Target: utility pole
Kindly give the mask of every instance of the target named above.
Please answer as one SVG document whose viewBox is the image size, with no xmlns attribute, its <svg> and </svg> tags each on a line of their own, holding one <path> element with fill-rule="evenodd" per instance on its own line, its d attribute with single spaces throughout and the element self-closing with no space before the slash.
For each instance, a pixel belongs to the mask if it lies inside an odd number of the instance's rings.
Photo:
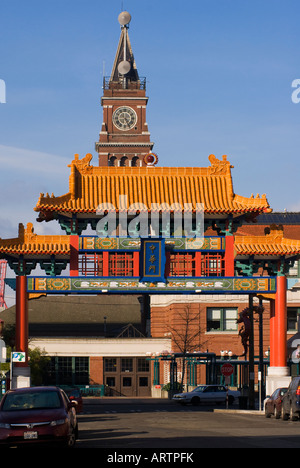
<svg viewBox="0 0 300 468">
<path fill-rule="evenodd" d="M 250 334 L 249 339 L 249 409 L 255 409 L 255 398 L 254 377 L 255 373 L 254 372 L 254 330 L 253 307 L 253 295 L 249 294 L 249 318 L 251 326 Z"/>
</svg>

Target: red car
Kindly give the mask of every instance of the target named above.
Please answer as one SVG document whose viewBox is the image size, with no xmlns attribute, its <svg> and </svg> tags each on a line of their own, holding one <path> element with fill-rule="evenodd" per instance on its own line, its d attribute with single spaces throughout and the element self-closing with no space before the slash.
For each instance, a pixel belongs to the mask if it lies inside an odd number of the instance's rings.
<svg viewBox="0 0 300 468">
<path fill-rule="evenodd" d="M 273 414 L 274 415 L 276 419 L 280 419 L 281 416 L 282 402 L 284 396 L 287 391 L 287 388 L 277 388 L 274 392 L 267 400 L 265 403 L 265 414 L 266 418 L 270 418 Z"/>
<path fill-rule="evenodd" d="M 73 447 L 78 436 L 78 423 L 75 409 L 76 403 L 71 402 L 63 391 L 56 387 L 29 387 L 27 388 L 17 389 L 8 391 L 3 397 L 0 404 L 0 444 L 5 444 L 11 446 L 52 443 L 59 444 L 66 447 Z"/>
</svg>

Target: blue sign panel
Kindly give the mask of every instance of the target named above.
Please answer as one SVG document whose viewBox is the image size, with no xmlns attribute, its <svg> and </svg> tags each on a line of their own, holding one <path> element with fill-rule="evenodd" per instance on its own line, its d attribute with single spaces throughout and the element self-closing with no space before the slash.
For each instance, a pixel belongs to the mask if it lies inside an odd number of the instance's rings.
<svg viewBox="0 0 300 468">
<path fill-rule="evenodd" d="M 141 269 L 142 275 L 141 281 L 152 282 L 166 282 L 165 273 L 165 265 L 166 261 L 165 252 L 165 239 L 146 239 L 142 241 Z"/>
</svg>

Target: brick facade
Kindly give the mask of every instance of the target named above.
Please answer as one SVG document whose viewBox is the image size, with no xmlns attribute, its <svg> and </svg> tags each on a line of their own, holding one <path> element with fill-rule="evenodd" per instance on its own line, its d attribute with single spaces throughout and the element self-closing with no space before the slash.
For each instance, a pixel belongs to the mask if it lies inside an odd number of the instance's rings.
<svg viewBox="0 0 300 468">
<path fill-rule="evenodd" d="M 163 307 L 156 307 L 151 309 L 151 331 L 152 337 L 158 338 L 168 336 L 172 336 L 173 351 L 178 352 L 182 351 L 184 347 L 184 338 L 186 335 L 189 342 L 189 348 L 185 351 L 190 352 L 198 351 L 215 353 L 218 357 L 221 350 L 231 350 L 233 355 L 240 356 L 243 352 L 239 331 L 242 325 L 239 325 L 238 330 L 233 332 L 207 332 L 207 308 L 237 308 L 238 314 L 247 306 L 245 303 L 233 302 L 229 302 L 225 302 L 185 303 L 176 303 Z M 264 347 L 263 352 L 268 351 L 269 341 L 269 321 L 270 315 L 269 302 L 264 302 L 263 325 L 263 335 Z M 255 314 L 254 319 L 255 355 L 259 355 L 259 325 L 258 318 Z"/>
<path fill-rule="evenodd" d="M 90 384 L 93 385 L 101 385 L 104 383 L 103 380 L 103 357 L 90 357 L 89 363 L 90 369 Z"/>
</svg>

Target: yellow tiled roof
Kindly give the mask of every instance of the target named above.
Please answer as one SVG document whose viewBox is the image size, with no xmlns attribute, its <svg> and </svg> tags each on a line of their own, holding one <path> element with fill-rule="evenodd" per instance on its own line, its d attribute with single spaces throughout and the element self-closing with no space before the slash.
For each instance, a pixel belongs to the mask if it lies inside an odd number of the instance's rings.
<svg viewBox="0 0 300 468">
<path fill-rule="evenodd" d="M 193 211 L 196 211 L 196 205 L 202 203 L 204 207 L 205 213 L 259 213 L 272 211 L 265 195 L 248 198 L 234 194 L 231 173 L 231 166 L 225 155 L 221 161 L 211 154 L 209 158 L 212 166 L 205 168 L 171 167 L 97 167 L 89 165 L 93 155 L 87 154 L 81 161 L 77 154 L 70 166 L 69 193 L 58 197 L 41 194 L 35 209 L 38 212 L 96 213 L 97 207 L 101 205 L 106 207 L 113 206 L 116 211 L 127 210 L 130 206 L 139 209 L 154 210 L 153 204 L 172 207 L 175 203 L 180 205 L 180 210 L 184 210 L 184 204 L 190 204 Z M 122 201 L 126 195 L 126 205 L 122 206 Z"/>
<path fill-rule="evenodd" d="M 235 236 L 235 249 L 236 255 L 274 255 L 287 256 L 296 255 L 300 253 L 300 240 L 289 239 L 283 238 L 283 225 L 271 225 L 268 233 L 263 236 Z"/>
<path fill-rule="evenodd" d="M 32 223 L 28 223 L 26 229 L 24 228 L 23 224 L 19 224 L 19 234 L 18 238 L 12 239 L 0 239 L 0 254 L 15 254 L 19 255 L 24 254 L 32 254 L 37 255 L 50 254 L 54 253 L 57 255 L 69 256 L 70 252 L 70 236 L 66 235 L 38 235 L 34 233 L 33 227 Z"/>
<path fill-rule="evenodd" d="M 32 223 L 28 223 L 26 229 L 21 223 L 19 226 L 19 234 L 18 238 L 10 239 L 0 239 L 0 255 L 33 255 L 33 256 L 54 254 L 57 256 L 63 256 L 68 257 L 70 254 L 70 236 L 66 235 L 38 235 L 34 233 Z M 285 256 L 300 255 L 300 240 L 294 240 L 283 238 L 283 230 L 282 226 L 271 225 L 269 233 L 264 236 L 235 236 L 235 240 L 234 247 L 236 256 L 260 255 L 265 256 L 274 255 Z"/>
</svg>

